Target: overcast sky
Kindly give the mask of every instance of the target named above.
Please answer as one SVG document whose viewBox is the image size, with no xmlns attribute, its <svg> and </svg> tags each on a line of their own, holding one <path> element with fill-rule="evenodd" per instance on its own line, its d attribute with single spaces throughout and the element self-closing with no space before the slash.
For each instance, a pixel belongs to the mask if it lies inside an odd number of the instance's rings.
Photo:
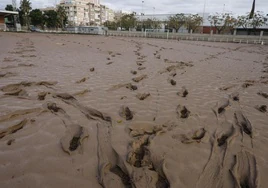
<svg viewBox="0 0 268 188">
<path fill-rule="evenodd" d="M 252 0 L 145 0 L 143 4 L 141 0 L 100 0 L 102 4 L 104 4 L 113 9 L 116 10 L 134 11 L 138 13 L 142 12 L 142 6 L 145 14 L 152 14 L 154 9 L 152 8 L 155 7 L 155 14 L 168 13 L 202 13 L 204 9 L 204 5 L 206 1 L 205 12 L 209 13 L 220 12 L 231 12 L 235 14 L 243 14 L 250 11 L 252 4 Z M 55 2 L 59 2 L 61 0 L 30 0 L 33 8 L 41 8 L 55 5 Z M 262 11 L 266 14 L 268 14 L 268 0 L 256 0 L 256 10 Z M 4 9 L 7 4 L 11 4 L 12 0 L 0 0 L 0 9 Z M 19 4 L 20 0 L 17 0 L 17 4 Z"/>
</svg>

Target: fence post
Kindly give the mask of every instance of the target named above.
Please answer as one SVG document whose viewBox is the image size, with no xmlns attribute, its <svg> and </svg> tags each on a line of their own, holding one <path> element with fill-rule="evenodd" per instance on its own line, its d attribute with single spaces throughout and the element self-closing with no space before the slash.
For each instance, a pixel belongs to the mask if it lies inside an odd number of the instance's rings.
<svg viewBox="0 0 268 188">
<path fill-rule="evenodd" d="M 169 38 L 169 31 L 168 29 L 167 36 L 167 41 Z"/>
<path fill-rule="evenodd" d="M 259 41 L 260 43 L 263 36 L 263 31 L 262 32 L 261 30 L 260 35 Z"/>
</svg>

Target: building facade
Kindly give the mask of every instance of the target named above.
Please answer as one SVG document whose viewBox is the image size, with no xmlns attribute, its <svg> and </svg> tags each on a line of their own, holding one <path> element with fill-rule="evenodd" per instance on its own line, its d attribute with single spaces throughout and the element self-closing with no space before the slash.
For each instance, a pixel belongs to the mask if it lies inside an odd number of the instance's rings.
<svg viewBox="0 0 268 188">
<path fill-rule="evenodd" d="M 112 10 L 105 6 L 100 4 L 100 0 L 63 0 L 60 2 L 60 6 L 64 7 L 68 17 L 68 21 L 69 25 L 74 26 L 83 26 L 98 25 L 96 26 L 103 25 L 104 21 L 109 21 L 114 19 L 114 15 Z"/>
</svg>

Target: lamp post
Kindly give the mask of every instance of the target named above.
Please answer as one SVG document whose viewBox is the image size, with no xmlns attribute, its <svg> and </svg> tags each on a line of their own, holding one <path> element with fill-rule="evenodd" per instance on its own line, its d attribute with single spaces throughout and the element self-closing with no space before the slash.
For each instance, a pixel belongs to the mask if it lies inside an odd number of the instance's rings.
<svg viewBox="0 0 268 188">
<path fill-rule="evenodd" d="M 206 4 L 206 0 L 204 2 L 203 14 L 202 25 L 202 33 L 204 33 L 204 21 L 205 17 L 204 19 L 205 15 Z"/>
<path fill-rule="evenodd" d="M 152 19 L 153 25 L 154 30 L 155 29 L 155 25 L 154 21 L 155 17 L 155 7 L 153 7 L 153 21 Z"/>
<path fill-rule="evenodd" d="M 144 24 L 143 26 L 144 22 L 143 24 L 144 20 L 143 22 L 144 11 L 144 7 L 143 9 L 144 5 L 144 1 L 142 1 L 142 32 L 144 28 Z"/>
</svg>

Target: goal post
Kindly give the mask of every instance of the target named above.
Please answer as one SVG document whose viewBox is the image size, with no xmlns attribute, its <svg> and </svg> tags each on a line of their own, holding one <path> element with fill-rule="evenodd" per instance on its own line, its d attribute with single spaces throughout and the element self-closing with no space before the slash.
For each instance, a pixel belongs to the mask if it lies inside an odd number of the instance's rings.
<svg viewBox="0 0 268 188">
<path fill-rule="evenodd" d="M 146 37 L 152 37 L 156 38 L 162 36 L 164 36 L 167 40 L 169 37 L 169 30 L 167 29 L 145 29 L 144 35 L 146 39 Z"/>
</svg>

